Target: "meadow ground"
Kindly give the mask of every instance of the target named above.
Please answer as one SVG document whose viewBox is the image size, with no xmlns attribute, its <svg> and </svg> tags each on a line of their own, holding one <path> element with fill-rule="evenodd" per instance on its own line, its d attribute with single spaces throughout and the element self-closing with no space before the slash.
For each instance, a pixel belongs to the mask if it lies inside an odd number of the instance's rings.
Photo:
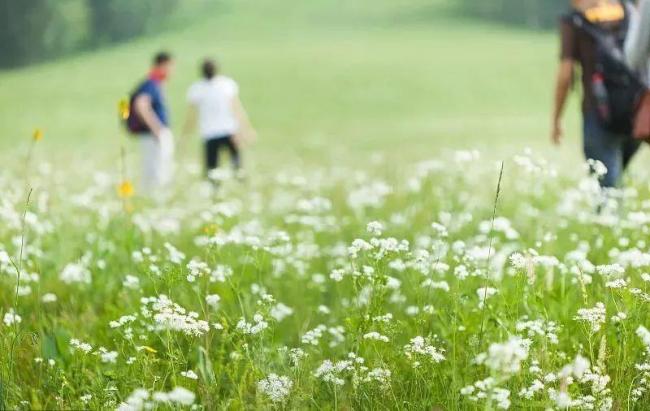
<svg viewBox="0 0 650 411">
<path fill-rule="evenodd" d="M 261 409 L 647 409 L 650 366 L 647 311 L 650 258 L 647 241 L 650 221 L 647 176 L 640 158 L 628 179 L 628 190 L 613 193 L 604 213 L 594 212 L 603 199 L 581 165 L 576 115 L 568 116 L 568 142 L 561 152 L 547 147 L 548 105 L 556 51 L 554 35 L 489 26 L 454 16 L 448 1 L 278 2 L 265 1 L 224 3 L 192 24 L 121 46 L 0 75 L 0 144 L 4 166 L 0 172 L 0 351 L 0 408 L 49 409 Z M 117 124 L 116 105 L 145 69 L 151 53 L 163 45 L 176 53 L 179 67 L 168 89 L 176 126 L 182 119 L 184 91 L 193 80 L 197 61 L 207 53 L 221 57 L 225 71 L 237 79 L 261 140 L 246 153 L 250 176 L 245 183 L 226 180 L 217 194 L 201 179 L 196 140 L 189 141 L 181 154 L 177 182 L 163 201 L 139 196 L 135 165 L 138 155 Z M 135 181 L 135 194 L 116 188 L 126 179 Z M 120 147 L 126 147 L 128 168 L 120 168 Z M 44 129 L 42 140 L 31 139 L 35 127 Z"/>
</svg>

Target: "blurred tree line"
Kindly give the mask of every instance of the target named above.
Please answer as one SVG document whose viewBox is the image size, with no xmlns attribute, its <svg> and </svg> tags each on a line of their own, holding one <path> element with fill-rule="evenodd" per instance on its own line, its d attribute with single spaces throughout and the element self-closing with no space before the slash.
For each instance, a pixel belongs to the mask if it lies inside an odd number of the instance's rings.
<svg viewBox="0 0 650 411">
<path fill-rule="evenodd" d="M 160 28 L 175 11 L 181 0 L 0 0 L 0 67 L 14 67 L 47 59 L 82 49 L 125 40 Z"/>
<path fill-rule="evenodd" d="M 567 10 L 569 6 L 569 0 L 459 0 L 463 13 L 480 17 L 518 25 L 524 25 L 533 28 L 552 28 L 557 26 L 559 16 Z"/>
</svg>

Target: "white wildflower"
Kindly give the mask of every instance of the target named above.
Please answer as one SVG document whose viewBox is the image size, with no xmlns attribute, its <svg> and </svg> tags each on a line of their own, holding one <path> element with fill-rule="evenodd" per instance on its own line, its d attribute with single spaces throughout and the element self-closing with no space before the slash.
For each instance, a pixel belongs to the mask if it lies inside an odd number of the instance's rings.
<svg viewBox="0 0 650 411">
<path fill-rule="evenodd" d="M 517 336 L 515 336 L 503 343 L 492 343 L 489 347 L 487 352 L 479 354 L 474 361 L 478 364 L 484 364 L 493 371 L 508 374 L 515 374 L 521 370 L 521 363 L 528 358 L 530 340 L 525 340 Z"/>
<path fill-rule="evenodd" d="M 93 349 L 93 347 L 89 344 L 81 341 L 77 339 L 71 339 L 69 343 L 70 343 L 70 346 L 76 349 L 85 353 L 90 353 Z"/>
<path fill-rule="evenodd" d="M 363 339 L 370 340 L 386 342 L 389 342 L 389 338 L 377 332 L 370 332 L 363 335 Z"/>
<path fill-rule="evenodd" d="M 77 283 L 81 283 L 88 284 L 91 282 L 91 274 L 85 264 L 80 262 L 78 263 L 70 263 L 64 267 L 59 276 L 60 280 L 67 284 Z"/>
<path fill-rule="evenodd" d="M 140 281 L 138 277 L 131 275 L 127 275 L 122 283 L 125 288 L 136 290 L 140 288 Z"/>
<path fill-rule="evenodd" d="M 56 294 L 50 293 L 46 293 L 41 297 L 41 301 L 44 303 L 52 303 L 57 301 L 57 297 Z"/>
<path fill-rule="evenodd" d="M 421 336 L 416 336 L 410 340 L 410 342 L 404 348 L 405 355 L 410 359 L 419 362 L 419 358 L 423 358 L 434 363 L 438 363 L 445 360 L 444 349 L 438 348 L 430 344 Z"/>
<path fill-rule="evenodd" d="M 273 402 L 282 402 L 289 396 L 293 383 L 287 376 L 279 376 L 273 373 L 267 376 L 267 378 L 263 379 L 258 382 L 258 390 L 268 397 Z"/>
<path fill-rule="evenodd" d="M 287 306 L 282 303 L 278 303 L 271 308 L 269 313 L 271 317 L 273 317 L 276 321 L 280 322 L 287 317 L 293 314 L 293 309 Z"/>
<path fill-rule="evenodd" d="M 236 328 L 244 334 L 253 335 L 257 334 L 263 331 L 268 328 L 268 322 L 266 322 L 261 314 L 256 313 L 253 318 L 253 323 L 249 323 L 243 318 L 240 319 L 236 326 Z"/>
<path fill-rule="evenodd" d="M 189 371 L 183 371 L 179 374 L 182 376 L 193 380 L 197 380 L 198 379 L 198 375 L 192 370 L 187 370 Z"/>
<path fill-rule="evenodd" d="M 494 288 L 490 287 L 482 287 L 478 289 L 477 288 L 476 293 L 479 299 L 479 308 L 482 308 L 486 300 L 491 297 L 497 294 L 498 290 Z"/>
<path fill-rule="evenodd" d="M 196 397 L 194 393 L 185 388 L 177 386 L 169 392 L 157 392 L 153 393 L 152 397 L 154 401 L 158 402 L 167 403 L 171 403 L 188 406 L 192 405 L 194 402 Z"/>
<path fill-rule="evenodd" d="M 589 325 L 592 333 L 596 333 L 601 329 L 601 325 L 605 323 L 606 317 L 606 310 L 605 306 L 602 302 L 598 302 L 593 308 L 583 308 L 578 310 L 575 320 L 587 322 Z"/>
<path fill-rule="evenodd" d="M 10 326 L 14 324 L 18 324 L 22 322 L 22 317 L 16 313 L 15 312 L 13 308 L 12 307 L 9 311 L 4 314 L 3 321 L 6 326 Z"/>
<path fill-rule="evenodd" d="M 379 222 L 378 221 L 375 221 L 368 223 L 366 229 L 369 233 L 375 236 L 381 236 L 384 229 L 383 225 Z"/>
<path fill-rule="evenodd" d="M 206 295 L 206 302 L 212 309 L 216 310 L 219 308 L 219 304 L 221 299 L 219 295 L 216 294 Z"/>
</svg>

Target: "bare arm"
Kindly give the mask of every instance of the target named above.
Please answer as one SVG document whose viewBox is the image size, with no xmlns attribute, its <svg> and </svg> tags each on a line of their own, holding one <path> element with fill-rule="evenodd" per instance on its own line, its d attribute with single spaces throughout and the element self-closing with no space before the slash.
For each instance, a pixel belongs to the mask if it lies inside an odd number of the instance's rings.
<svg viewBox="0 0 650 411">
<path fill-rule="evenodd" d="M 240 126 L 240 130 L 238 140 L 242 138 L 252 141 L 256 139 L 257 135 L 249 119 L 249 117 L 238 95 L 233 100 L 233 110 L 238 121 Z"/>
<path fill-rule="evenodd" d="M 571 59 L 563 59 L 560 63 L 557 75 L 552 119 L 552 130 L 551 139 L 554 144 L 560 144 L 563 136 L 562 121 L 564 110 L 572 82 L 574 61 Z"/>
<path fill-rule="evenodd" d="M 151 99 L 149 95 L 145 94 L 141 94 L 135 99 L 134 103 L 136 111 L 143 121 L 155 136 L 159 136 L 161 132 L 165 127 L 160 120 L 154 111 L 151 104 Z"/>
</svg>

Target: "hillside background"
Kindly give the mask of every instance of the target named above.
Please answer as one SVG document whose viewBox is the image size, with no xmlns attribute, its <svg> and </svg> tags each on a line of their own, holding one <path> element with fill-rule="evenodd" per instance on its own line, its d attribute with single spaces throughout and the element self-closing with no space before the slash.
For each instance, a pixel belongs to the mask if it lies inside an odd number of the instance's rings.
<svg viewBox="0 0 650 411">
<path fill-rule="evenodd" d="M 124 133 L 115 116 L 116 106 L 146 74 L 152 54 L 161 49 L 170 50 L 176 57 L 177 69 L 167 88 L 174 130 L 178 138 L 185 113 L 186 88 L 198 77 L 198 62 L 207 55 L 220 59 L 224 72 L 239 81 L 244 102 L 261 137 L 249 154 L 257 165 L 271 165 L 284 160 L 311 162 L 370 161 L 378 151 L 395 160 L 387 160 L 388 166 L 429 158 L 447 149 L 481 149 L 501 156 L 500 152 L 519 152 L 527 147 L 556 156 L 580 159 L 578 92 L 574 93 L 567 117 L 567 146 L 558 151 L 548 145 L 548 127 L 558 45 L 553 22 L 566 7 L 555 1 L 374 0 L 254 1 L 169 0 L 107 1 L 81 0 L 0 0 L 1 18 L 13 24 L 0 24 L 3 68 L 0 72 L 0 144 L 3 155 L 14 156 L 6 149 L 20 147 L 37 127 L 46 131 L 42 146 L 49 158 L 91 158 L 100 165 L 116 163 Z M 181 141 L 182 155 L 198 162 L 198 141 L 191 137 Z M 20 47 L 31 51 L 18 60 Z M 135 146 L 127 151 L 135 156 Z"/>
</svg>

